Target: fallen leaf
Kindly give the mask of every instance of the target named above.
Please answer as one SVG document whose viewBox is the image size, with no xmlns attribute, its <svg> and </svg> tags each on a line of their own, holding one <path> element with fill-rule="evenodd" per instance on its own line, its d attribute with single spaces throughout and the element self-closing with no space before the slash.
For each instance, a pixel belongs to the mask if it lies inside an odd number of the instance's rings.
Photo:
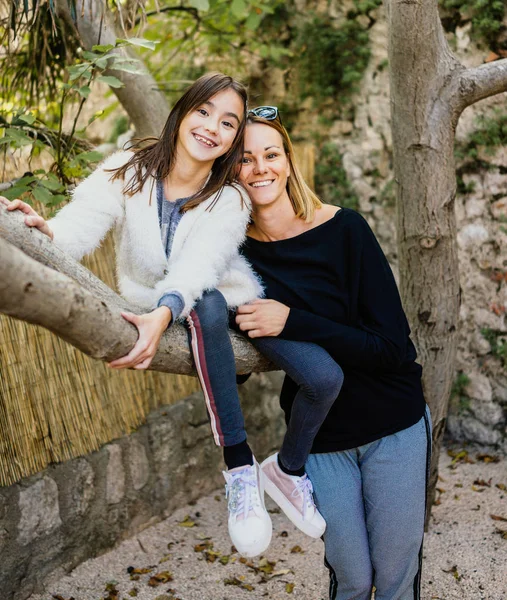
<svg viewBox="0 0 507 600">
<path fill-rule="evenodd" d="M 148 586 L 152 587 L 156 587 L 164 583 L 172 581 L 173 577 L 171 573 L 167 571 L 163 571 L 156 574 L 151 577 L 148 582 Z"/>
<path fill-rule="evenodd" d="M 190 515 L 186 515 L 183 521 L 179 522 L 178 525 L 189 528 L 196 526 L 198 525 L 191 519 Z"/>
<path fill-rule="evenodd" d="M 482 505 L 477 505 L 476 508 L 471 508 L 471 510 L 476 511 L 480 510 L 481 506 Z"/>
<path fill-rule="evenodd" d="M 284 538 L 288 537 L 288 532 L 284 530 L 280 532 L 279 537 L 284 537 Z"/>
<path fill-rule="evenodd" d="M 285 591 L 289 594 L 293 593 L 293 592 L 295 585 L 294 583 L 286 583 L 285 587 Z"/>
<path fill-rule="evenodd" d="M 471 488 L 473 491 L 480 493 L 485 491 L 485 489 L 483 488 L 478 488 L 474 485 L 472 485 Z"/>
<path fill-rule="evenodd" d="M 299 545 L 295 545 L 290 551 L 292 553 L 304 553 L 304 551 Z"/>
<path fill-rule="evenodd" d="M 507 522 L 507 518 L 505 517 L 492 514 L 490 514 L 490 516 L 493 520 Z"/>
<path fill-rule="evenodd" d="M 276 571 L 271 574 L 272 579 L 273 578 L 279 576 L 285 575 L 292 572 L 292 570 L 290 569 L 285 569 L 277 571 Z"/>
<path fill-rule="evenodd" d="M 197 552 L 202 552 L 205 550 L 213 548 L 213 542 L 209 541 L 209 538 L 202 543 L 198 544 L 194 546 L 194 551 Z"/>
<path fill-rule="evenodd" d="M 233 585 L 238 586 L 242 589 L 244 589 L 248 591 L 252 591 L 255 589 L 253 585 L 245 583 L 240 579 L 242 578 L 235 577 L 227 579 L 224 579 L 224 585 Z"/>
<path fill-rule="evenodd" d="M 489 481 L 486 481 L 482 479 L 477 479 L 473 482 L 475 486 L 476 485 L 486 487 L 491 487 L 491 483 L 492 479 L 490 477 Z"/>
<path fill-rule="evenodd" d="M 503 491 L 507 491 L 507 487 L 506 485 L 502 483 L 499 483 L 495 485 L 497 488 Z"/>
<path fill-rule="evenodd" d="M 496 463 L 500 461 L 500 457 L 496 455 L 493 455 L 482 453 L 481 454 L 477 454 L 476 459 L 483 462 L 488 463 Z"/>
<path fill-rule="evenodd" d="M 275 507 L 275 508 L 268 509 L 268 513 L 275 514 L 280 514 L 280 512 L 281 512 L 279 508 Z"/>
<path fill-rule="evenodd" d="M 460 581 L 461 577 L 458 572 L 457 567 L 455 564 L 452 568 L 448 570 L 442 569 L 443 572 L 448 573 L 452 573 L 454 577 L 457 581 Z"/>
<path fill-rule="evenodd" d="M 127 592 L 129 596 L 133 597 L 137 597 L 138 593 L 138 589 L 134 587 L 128 592 Z"/>
<path fill-rule="evenodd" d="M 506 540 L 507 540 L 507 530 L 503 530 L 497 527 L 496 526 L 494 534 L 498 534 L 501 535 L 502 538 Z"/>
<path fill-rule="evenodd" d="M 230 559 L 230 555 L 223 555 L 219 558 L 219 562 L 224 565 L 226 565 L 229 563 Z"/>
<path fill-rule="evenodd" d="M 132 575 L 133 574 L 141 575 L 142 574 L 147 574 L 153 571 L 154 567 L 140 568 L 135 568 L 131 566 L 127 568 L 127 572 Z"/>
</svg>

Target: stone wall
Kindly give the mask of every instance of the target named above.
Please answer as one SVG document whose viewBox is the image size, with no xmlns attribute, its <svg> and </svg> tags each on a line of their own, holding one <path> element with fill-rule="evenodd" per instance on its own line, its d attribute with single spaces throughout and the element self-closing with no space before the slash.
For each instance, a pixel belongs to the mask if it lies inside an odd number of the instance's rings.
<svg viewBox="0 0 507 600">
<path fill-rule="evenodd" d="M 462 179 L 469 193 L 458 193 L 456 208 L 462 300 L 456 374 L 456 393 L 450 403 L 448 431 L 457 440 L 499 445 L 507 451 L 507 206 L 507 151 L 504 146 L 491 151 L 487 148 L 479 149 L 476 165 L 471 165 L 472 172 L 463 174 Z M 317 137 L 335 146 L 351 187 L 358 199 L 358 209 L 365 217 L 375 232 L 397 276 L 396 214 L 393 179 L 390 118 L 389 77 L 387 66 L 387 24 L 381 7 L 371 13 L 375 21 L 369 32 L 371 59 L 362 79 L 359 92 L 354 95 L 350 104 L 351 120 L 344 117 L 325 124 L 309 100 L 300 106 L 300 114 L 291 134 L 298 139 L 311 139 Z M 464 144 L 478 127 L 478 117 L 507 113 L 507 92 L 480 102 L 465 110 L 460 119 L 456 134 L 457 144 Z M 470 37 L 470 23 L 448 34 L 449 43 L 464 66 L 479 66 L 489 56 L 489 50 L 478 46 Z M 288 87 L 284 89 L 283 80 L 272 75 L 270 81 L 278 83 L 273 96 L 282 99 L 294 95 Z M 341 19 L 354 4 L 348 1 L 343 3 L 331 3 L 333 15 Z M 299 4 L 315 8 L 315 3 L 302 0 Z M 269 90 L 265 90 L 263 98 L 268 104 Z"/>
<path fill-rule="evenodd" d="M 53 466 L 12 486 L 0 488 L 0 596 L 2 600 L 23 600 L 40 589 L 46 578 L 71 569 L 86 559 L 100 554 L 124 538 L 130 536 L 169 514 L 176 508 L 223 485 L 221 450 L 215 446 L 211 435 L 202 393 L 196 393 L 177 404 L 161 408 L 151 413 L 146 423 L 133 433 L 104 446 L 100 451 Z M 278 393 L 281 382 L 281 373 L 253 375 L 240 389 L 250 443 L 259 461 L 280 444 L 285 427 L 279 406 Z"/>
</svg>

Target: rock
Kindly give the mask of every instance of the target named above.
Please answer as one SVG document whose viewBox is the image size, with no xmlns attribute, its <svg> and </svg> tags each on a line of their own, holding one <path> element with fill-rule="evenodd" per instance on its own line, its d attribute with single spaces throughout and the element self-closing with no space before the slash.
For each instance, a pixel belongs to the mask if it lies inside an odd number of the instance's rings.
<svg viewBox="0 0 507 600">
<path fill-rule="evenodd" d="M 504 315 L 495 315 L 492 311 L 480 308 L 473 311 L 475 325 L 481 329 L 486 328 L 491 329 L 497 331 L 506 332 L 507 330 L 505 319 Z"/>
<path fill-rule="evenodd" d="M 462 27 L 456 27 L 455 34 L 456 38 L 457 50 L 461 51 L 465 51 L 469 49 L 470 43 L 470 32 L 472 24 L 473 23 L 469 22 Z"/>
<path fill-rule="evenodd" d="M 489 233 L 484 225 L 472 223 L 472 224 L 467 225 L 461 229 L 458 234 L 458 244 L 461 248 L 466 249 L 475 246 L 480 246 L 489 240 Z"/>
<path fill-rule="evenodd" d="M 122 500 L 125 494 L 125 472 L 122 460 L 122 448 L 117 444 L 112 444 L 106 447 L 109 455 L 106 473 L 106 496 L 108 504 L 117 504 Z"/>
<path fill-rule="evenodd" d="M 80 458 L 74 461 L 73 470 L 73 482 L 70 487 L 71 491 L 71 502 L 69 502 L 69 511 L 72 516 L 80 516 L 86 513 L 95 495 L 95 490 L 94 483 L 95 475 L 93 469 L 88 461 L 83 458 Z"/>
<path fill-rule="evenodd" d="M 339 120 L 334 122 L 330 130 L 329 131 L 329 136 L 334 137 L 350 134 L 353 130 L 353 123 L 350 121 Z"/>
<path fill-rule="evenodd" d="M 472 399 L 470 403 L 470 408 L 476 418 L 485 425 L 490 427 L 494 427 L 502 423 L 504 419 L 501 406 L 490 401 L 484 401 Z"/>
<path fill-rule="evenodd" d="M 492 203 L 490 206 L 491 213 L 495 219 L 501 220 L 503 219 L 507 219 L 507 196 L 506 196 Z"/>
<path fill-rule="evenodd" d="M 473 219 L 477 217 L 483 216 L 486 212 L 486 200 L 480 200 L 475 198 L 471 198 L 465 202 L 465 207 L 466 217 L 469 219 Z"/>
<path fill-rule="evenodd" d="M 492 389 L 491 384 L 488 378 L 480 373 L 470 374 L 470 381 L 465 389 L 466 394 L 471 398 L 481 401 L 491 402 L 492 398 Z"/>
<path fill-rule="evenodd" d="M 472 416 L 467 416 L 449 415 L 447 422 L 447 427 L 452 437 L 457 441 L 463 441 L 474 440 L 476 443 L 490 445 L 498 444 L 501 440 L 501 436 L 500 432 L 491 429 Z"/>
<path fill-rule="evenodd" d="M 20 489 L 18 505 L 21 513 L 20 519 L 18 525 L 18 542 L 23 545 L 28 544 L 41 536 L 46 535 L 56 530 L 62 524 L 59 513 L 58 490 L 56 482 L 51 478 L 46 476 L 36 482 L 28 487 Z"/>
<path fill-rule="evenodd" d="M 499 170 L 491 170 L 484 173 L 484 179 L 483 184 L 488 196 L 507 195 L 507 175 L 501 174 L 500 175 Z"/>
<path fill-rule="evenodd" d="M 130 475 L 134 489 L 139 490 L 143 488 L 148 481 L 150 472 L 149 463 L 144 446 L 135 438 L 130 441 L 128 448 L 128 463 Z"/>
<path fill-rule="evenodd" d="M 473 351 L 480 356 L 487 354 L 491 351 L 491 346 L 490 344 L 479 331 L 475 331 L 472 337 L 471 341 L 470 346 Z"/>
</svg>

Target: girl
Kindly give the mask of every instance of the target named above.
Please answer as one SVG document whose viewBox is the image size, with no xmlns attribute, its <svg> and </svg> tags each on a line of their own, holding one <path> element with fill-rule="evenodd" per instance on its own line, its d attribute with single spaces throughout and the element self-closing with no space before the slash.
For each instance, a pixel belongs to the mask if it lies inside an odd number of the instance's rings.
<svg viewBox="0 0 507 600">
<path fill-rule="evenodd" d="M 72 201 L 47 223 L 26 202 L 1 200 L 9 210 L 21 209 L 26 215 L 25 222 L 46 234 L 60 247 L 78 260 L 98 247 L 109 229 L 114 229 L 116 248 L 118 285 L 124 298 L 148 312 L 142 314 L 122 313 L 123 317 L 138 328 L 139 338 L 129 354 L 110 363 L 111 368 L 148 369 L 165 329 L 179 318 L 185 318 L 194 359 L 206 400 L 215 442 L 224 447 L 224 457 L 228 470 L 225 474 L 230 501 L 229 529 L 233 543 L 243 555 L 254 556 L 264 551 L 270 543 L 272 528 L 270 518 L 264 506 L 262 483 L 258 466 L 247 443 L 236 384 L 235 362 L 228 332 L 229 309 L 262 296 L 262 289 L 247 263 L 238 253 L 249 220 L 250 204 L 247 194 L 234 182 L 242 153 L 247 93 L 242 85 L 226 75 L 213 73 L 199 78 L 176 103 L 168 118 L 160 138 L 144 140 L 129 151 L 114 154 L 74 190 Z"/>
<path fill-rule="evenodd" d="M 267 298 L 239 307 L 236 321 L 265 355 L 276 354 L 287 373 L 281 395 L 281 404 L 290 423 L 297 406 L 300 385 L 298 363 L 304 371 L 309 363 L 341 364 L 345 374 L 344 386 L 316 435 L 306 464 L 315 492 L 315 499 L 327 525 L 324 535 L 325 562 L 330 572 L 330 599 L 335 600 L 369 600 L 374 586 L 377 600 L 418 600 L 419 596 L 427 475 L 431 445 L 431 425 L 421 386 L 421 368 L 415 361 L 416 355 L 392 271 L 367 222 L 353 210 L 322 204 L 304 184 L 296 165 L 289 137 L 278 119 L 275 106 L 249 113 L 245 137 L 245 150 L 240 179 L 250 195 L 253 207 L 252 220 L 242 252 L 263 279 Z M 266 478 L 266 492 L 275 493 L 291 483 L 274 456 L 260 465 Z M 307 415 L 312 419 L 312 406 L 307 406 Z M 300 343 L 307 343 L 304 351 L 297 350 Z M 306 466 L 294 462 L 293 468 Z"/>
</svg>

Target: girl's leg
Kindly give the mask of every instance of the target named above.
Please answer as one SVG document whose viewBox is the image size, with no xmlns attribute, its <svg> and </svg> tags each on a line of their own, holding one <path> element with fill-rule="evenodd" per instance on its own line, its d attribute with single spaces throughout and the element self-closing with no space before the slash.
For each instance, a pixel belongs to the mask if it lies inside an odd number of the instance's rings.
<svg viewBox="0 0 507 600">
<path fill-rule="evenodd" d="M 216 444 L 224 447 L 225 462 L 230 469 L 248 464 L 253 464 L 252 454 L 247 442 L 243 416 L 237 391 L 235 361 L 228 331 L 229 325 L 229 315 L 226 302 L 222 294 L 217 289 L 205 293 L 187 318 L 188 334 L 196 368 L 205 399 L 213 435 Z"/>
<path fill-rule="evenodd" d="M 340 367 L 324 349 L 313 343 L 286 340 L 276 337 L 253 338 L 252 342 L 259 351 L 287 374 L 300 387 L 294 400 L 286 434 L 279 455 L 281 464 L 287 471 L 302 474 L 316 434 L 340 391 L 343 381 L 343 373 Z"/>
<path fill-rule="evenodd" d="M 431 448 L 431 428 L 428 410 L 423 418 L 413 426 L 358 449 L 363 483 L 364 502 L 376 593 L 376 600 L 420 600 L 420 579 L 426 498 L 427 477 Z"/>
<path fill-rule="evenodd" d="M 371 562 L 364 508 L 361 474 L 356 449 L 345 451 L 321 454 L 310 454 L 306 464 L 307 472 L 313 484 L 316 503 L 327 524 L 323 537 L 325 545 L 325 563 L 330 575 L 329 600 L 370 600 L 373 583 L 373 570 Z"/>
<path fill-rule="evenodd" d="M 190 343 L 196 367 L 205 398 L 215 443 L 224 447 L 224 459 L 229 470 L 224 473 L 229 512 L 228 527 L 231 540 L 241 554 L 248 557 L 255 556 L 265 551 L 269 545 L 272 533 L 272 523 L 264 505 L 263 488 L 259 466 L 253 458 L 252 453 L 247 443 L 243 417 L 237 391 L 235 361 L 228 331 L 229 325 L 229 314 L 225 299 L 219 291 L 215 290 L 204 294 L 187 319 Z"/>
</svg>

